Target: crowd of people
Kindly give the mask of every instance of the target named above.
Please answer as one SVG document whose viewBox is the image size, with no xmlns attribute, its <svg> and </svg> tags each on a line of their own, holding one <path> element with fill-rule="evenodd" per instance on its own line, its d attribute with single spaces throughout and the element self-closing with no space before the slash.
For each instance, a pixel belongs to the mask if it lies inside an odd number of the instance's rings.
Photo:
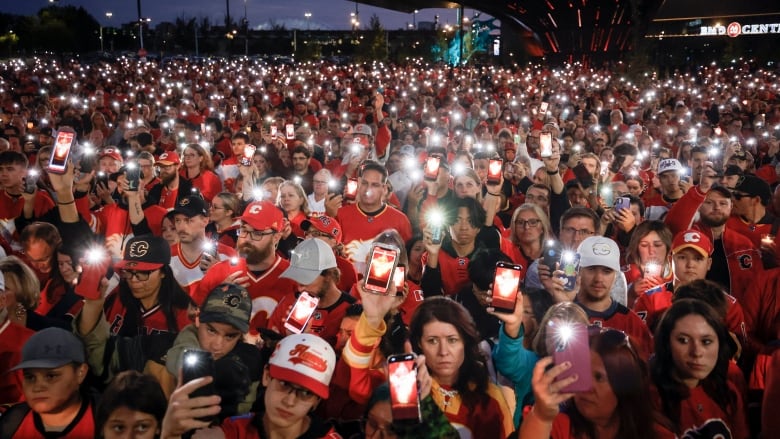
<svg viewBox="0 0 780 439">
<path fill-rule="evenodd" d="M 703 66 L 689 72 L 630 74 L 578 65 L 528 68 L 299 64 L 271 65 L 245 60 L 158 63 L 127 59 L 89 65 L 34 58 L 0 63 L 0 423 L 0 438 L 378 438 L 769 438 L 780 430 L 773 408 L 780 402 L 780 245 L 780 102 L 778 73 L 747 62 Z M 500 299 L 497 268 L 516 271 L 517 298 Z M 402 399 L 389 375 L 417 386 Z"/>
</svg>

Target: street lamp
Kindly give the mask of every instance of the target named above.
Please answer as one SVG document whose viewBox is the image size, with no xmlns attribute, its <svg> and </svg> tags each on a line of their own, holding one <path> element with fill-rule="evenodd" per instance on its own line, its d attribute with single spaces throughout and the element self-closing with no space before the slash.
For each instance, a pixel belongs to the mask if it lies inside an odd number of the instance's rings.
<svg viewBox="0 0 780 439">
<path fill-rule="evenodd" d="M 417 30 L 416 29 L 416 14 L 420 11 L 416 9 L 413 12 L 413 29 Z"/>
<path fill-rule="evenodd" d="M 312 15 L 312 13 L 310 12 L 305 12 L 304 15 L 306 19 L 307 23 L 307 31 L 310 30 L 310 19 Z"/>
<path fill-rule="evenodd" d="M 104 53 L 104 43 L 103 30 L 103 26 L 101 23 L 100 28 L 100 37 L 99 35 L 100 43 L 100 49 L 101 53 Z M 105 16 L 109 19 L 113 16 L 112 12 L 107 12 L 106 11 Z"/>
</svg>

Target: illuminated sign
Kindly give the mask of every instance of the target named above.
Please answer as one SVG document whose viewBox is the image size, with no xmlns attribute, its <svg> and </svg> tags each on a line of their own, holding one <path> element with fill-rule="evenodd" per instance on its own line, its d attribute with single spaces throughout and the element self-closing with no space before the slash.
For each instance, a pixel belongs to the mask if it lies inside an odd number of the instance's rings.
<svg viewBox="0 0 780 439">
<path fill-rule="evenodd" d="M 705 36 L 727 35 L 733 38 L 744 34 L 746 35 L 775 34 L 780 33 L 780 23 L 760 24 L 750 24 L 742 25 L 737 22 L 732 22 L 725 26 L 721 25 L 711 26 L 700 26 L 700 35 Z"/>
</svg>

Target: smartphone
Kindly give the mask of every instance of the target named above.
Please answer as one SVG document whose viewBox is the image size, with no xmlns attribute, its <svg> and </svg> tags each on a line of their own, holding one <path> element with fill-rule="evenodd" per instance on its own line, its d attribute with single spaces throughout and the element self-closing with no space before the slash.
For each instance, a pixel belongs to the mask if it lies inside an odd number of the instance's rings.
<svg viewBox="0 0 780 439">
<path fill-rule="evenodd" d="M 542 114 L 546 114 L 548 110 L 549 104 L 548 102 L 542 102 L 540 105 L 540 111 Z"/>
<path fill-rule="evenodd" d="M 182 372 L 182 384 L 200 378 L 210 376 L 215 378 L 215 364 L 214 359 L 211 353 L 207 351 L 198 349 L 185 349 L 182 354 L 181 368 Z M 194 398 L 204 396 L 209 396 L 217 394 L 213 380 L 212 382 L 190 393 L 189 397 Z M 215 419 L 215 416 L 195 418 L 205 422 L 210 422 Z"/>
<path fill-rule="evenodd" d="M 628 197 L 619 197 L 615 200 L 614 207 L 614 212 L 618 212 L 622 210 L 629 210 L 630 208 L 630 198 Z"/>
<path fill-rule="evenodd" d="M 76 141 L 76 133 L 70 130 L 60 129 L 56 135 L 54 145 L 54 150 L 50 158 L 48 169 L 49 172 L 57 174 L 64 174 L 66 169 L 71 150 Z"/>
<path fill-rule="evenodd" d="M 576 284 L 576 280 L 579 269 L 580 254 L 572 251 L 562 251 L 559 268 L 564 272 L 563 277 L 567 281 L 563 288 L 566 291 L 573 291 Z"/>
<path fill-rule="evenodd" d="M 717 136 L 721 136 L 722 134 L 722 129 L 719 127 L 715 127 L 714 130 L 715 135 Z"/>
<path fill-rule="evenodd" d="M 286 320 L 284 324 L 285 328 L 294 333 L 302 333 L 316 309 L 319 302 L 319 298 L 315 297 L 304 291 L 300 293 L 296 302 Z"/>
<path fill-rule="evenodd" d="M 592 387 L 591 358 L 587 325 L 582 323 L 562 322 L 550 319 L 546 333 L 548 350 L 551 347 L 554 363 L 558 365 L 568 361 L 573 366 L 556 377 L 556 382 L 569 377 L 575 374 L 579 375 L 577 381 L 561 389 L 560 393 L 572 393 L 589 391 Z"/>
<path fill-rule="evenodd" d="M 108 174 L 102 171 L 99 171 L 96 176 L 96 183 L 108 187 L 109 178 Z"/>
<path fill-rule="evenodd" d="M 286 124 L 285 128 L 286 130 L 286 138 L 287 140 L 291 140 L 295 139 L 295 134 L 294 125 L 292 124 Z"/>
<path fill-rule="evenodd" d="M 522 269 L 521 265 L 514 264 L 507 262 L 499 261 L 496 265 L 494 280 L 493 285 L 492 306 L 497 312 L 512 313 L 515 311 L 516 300 L 519 292 L 520 280 L 520 276 Z"/>
<path fill-rule="evenodd" d="M 84 255 L 84 263 L 80 264 L 81 272 L 78 281 L 74 288 L 76 294 L 88 300 L 97 300 L 101 298 L 99 286 L 101 278 L 105 277 L 107 273 L 107 268 L 104 264 L 108 255 L 102 248 L 93 248 L 86 251 Z"/>
<path fill-rule="evenodd" d="M 379 294 L 385 295 L 393 278 L 393 274 L 398 261 L 399 249 L 394 246 L 380 243 L 373 243 L 370 252 L 370 258 L 365 277 L 365 287 L 368 291 Z"/>
<path fill-rule="evenodd" d="M 392 420 L 399 423 L 418 423 L 422 422 L 418 387 L 417 382 L 417 371 L 415 361 L 415 355 L 411 353 L 392 355 L 388 358 L 388 377 L 390 393 Z"/>
<path fill-rule="evenodd" d="M 278 129 L 277 125 L 273 124 L 270 127 L 270 133 L 271 137 L 276 137 L 278 133 Z"/>
<path fill-rule="evenodd" d="M 24 180 L 24 192 L 30 194 L 34 194 L 37 189 L 37 184 L 40 174 L 38 170 L 34 168 L 28 169 L 28 171 L 26 176 Z"/>
<path fill-rule="evenodd" d="M 424 179 L 428 181 L 433 181 L 437 180 L 439 172 L 441 160 L 439 157 L 434 156 L 427 158 L 424 170 Z"/>
<path fill-rule="evenodd" d="M 232 112 L 235 113 L 237 112 L 237 107 L 238 106 L 234 105 L 232 107 Z"/>
<path fill-rule="evenodd" d="M 249 144 L 244 147 L 242 155 L 240 159 L 240 164 L 243 166 L 252 166 L 252 160 L 256 150 L 256 146 Z"/>
<path fill-rule="evenodd" d="M 356 178 L 351 178 L 347 180 L 343 196 L 345 200 L 350 201 L 355 201 L 357 194 L 358 182 Z"/>
<path fill-rule="evenodd" d="M 503 159 L 490 159 L 489 161 L 487 177 L 486 180 L 488 184 L 500 184 L 501 180 L 503 168 Z"/>
<path fill-rule="evenodd" d="M 394 282 L 397 292 L 397 296 L 399 292 L 402 294 L 405 282 L 405 267 L 401 265 L 398 265 L 395 270 L 393 276 Z"/>
<path fill-rule="evenodd" d="M 462 141 L 462 149 L 470 150 L 474 144 L 474 140 L 473 136 L 469 135 L 464 135 Z"/>
<path fill-rule="evenodd" d="M 613 161 L 610 166 L 609 169 L 612 173 L 617 173 L 620 171 L 624 164 L 626 157 L 627 156 L 620 155 L 616 155 L 613 160 Z"/>
<path fill-rule="evenodd" d="M 580 163 L 575 166 L 572 170 L 577 180 L 583 188 L 587 188 L 593 186 L 593 178 L 587 168 L 581 163 Z"/>
<path fill-rule="evenodd" d="M 140 169 L 135 162 L 129 162 L 125 169 L 125 175 L 127 179 L 129 191 L 138 191 L 139 189 L 141 175 L 140 174 Z"/>
<path fill-rule="evenodd" d="M 543 252 L 542 259 L 542 263 L 549 268 L 551 272 L 555 270 L 556 265 L 559 261 L 561 257 L 562 248 L 559 242 L 552 240 L 548 240 L 545 245 Z"/>
<path fill-rule="evenodd" d="M 541 157 L 546 158 L 552 157 L 553 153 L 552 150 L 552 134 L 548 132 L 542 132 L 539 139 L 540 143 L 540 153 Z"/>
<path fill-rule="evenodd" d="M 614 203 L 614 194 L 611 187 L 609 186 L 603 186 L 600 191 L 600 195 L 602 199 L 607 206 L 612 206 Z"/>
</svg>

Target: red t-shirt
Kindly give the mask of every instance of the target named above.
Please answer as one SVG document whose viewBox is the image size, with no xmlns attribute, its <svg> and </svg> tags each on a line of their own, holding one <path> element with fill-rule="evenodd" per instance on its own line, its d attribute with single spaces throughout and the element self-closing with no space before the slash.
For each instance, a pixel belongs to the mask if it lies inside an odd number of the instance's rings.
<svg viewBox="0 0 780 439">
<path fill-rule="evenodd" d="M 35 332 L 27 328 L 12 322 L 9 319 L 0 326 L 0 404 L 12 404 L 21 401 L 23 397 L 21 385 L 18 373 L 10 373 L 9 370 L 21 362 L 21 350 L 25 343 Z"/>
<path fill-rule="evenodd" d="M 92 438 L 96 437 L 95 432 L 95 423 L 92 404 L 85 402 L 74 420 L 61 432 L 54 435 L 51 433 L 45 435 L 38 429 L 43 427 L 42 422 L 39 415 L 32 411 L 29 411 L 22 421 L 18 428 L 11 438 L 18 439 L 45 439 L 53 437 L 64 439 L 79 439 Z"/>
<path fill-rule="evenodd" d="M 182 169 L 181 174 L 182 178 L 191 181 L 193 187 L 198 189 L 205 200 L 210 203 L 215 196 L 222 191 L 222 182 L 218 176 L 213 172 L 209 170 L 202 170 L 198 175 L 191 179 L 187 177 L 185 169 Z"/>
<path fill-rule="evenodd" d="M 343 228 L 343 236 L 342 240 L 348 257 L 355 266 L 357 271 L 360 272 L 365 263 L 371 244 L 376 236 L 387 229 L 395 229 L 400 235 L 404 242 L 412 238 L 412 228 L 407 216 L 399 210 L 387 205 L 374 215 L 370 216 L 358 208 L 357 204 L 350 204 L 342 207 L 338 210 L 336 219 Z"/>
<path fill-rule="evenodd" d="M 150 335 L 155 333 L 170 332 L 167 320 L 159 304 L 155 306 L 148 310 L 140 309 L 141 315 L 141 326 L 138 330 L 138 335 Z M 111 306 L 105 312 L 106 319 L 110 326 L 110 333 L 117 336 L 122 328 L 127 310 L 118 296 L 119 292 L 118 287 L 110 293 L 106 301 Z M 180 331 L 184 327 L 192 323 L 187 309 L 174 309 L 174 313 L 176 324 L 176 332 Z"/>
</svg>

